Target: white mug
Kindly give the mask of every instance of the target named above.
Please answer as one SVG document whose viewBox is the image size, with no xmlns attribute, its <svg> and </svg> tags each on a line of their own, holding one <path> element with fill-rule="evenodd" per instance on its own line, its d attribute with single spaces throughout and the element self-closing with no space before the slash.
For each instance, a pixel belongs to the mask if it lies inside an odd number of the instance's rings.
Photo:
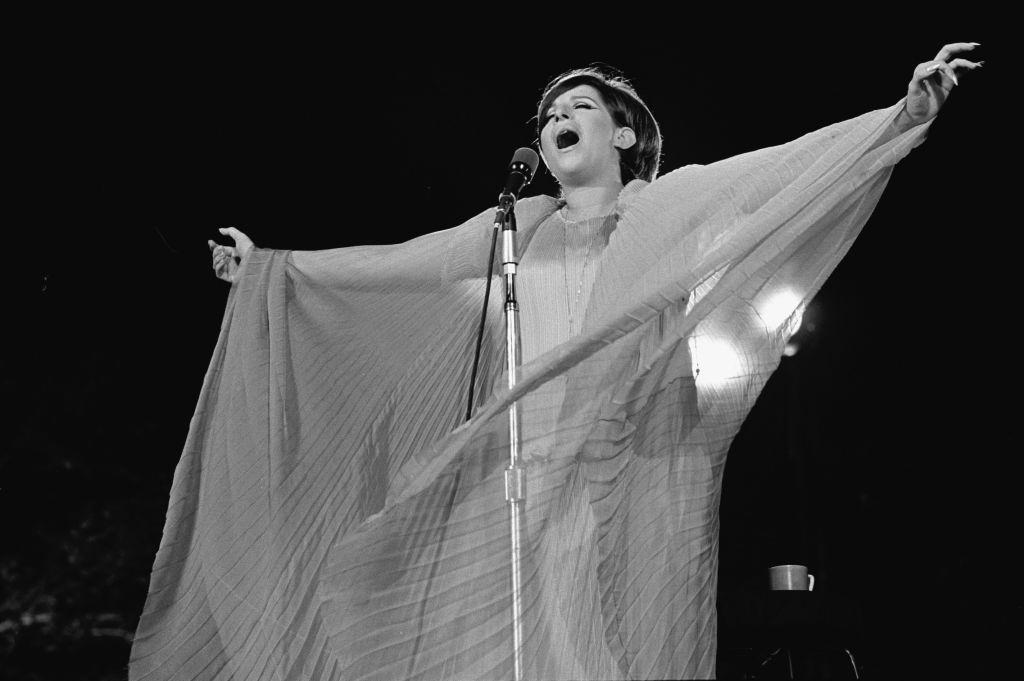
<svg viewBox="0 0 1024 681">
<path fill-rule="evenodd" d="M 770 586 L 771 590 L 802 590 L 811 591 L 814 587 L 814 576 L 808 573 L 808 567 L 801 565 L 779 565 L 769 568 Z"/>
</svg>

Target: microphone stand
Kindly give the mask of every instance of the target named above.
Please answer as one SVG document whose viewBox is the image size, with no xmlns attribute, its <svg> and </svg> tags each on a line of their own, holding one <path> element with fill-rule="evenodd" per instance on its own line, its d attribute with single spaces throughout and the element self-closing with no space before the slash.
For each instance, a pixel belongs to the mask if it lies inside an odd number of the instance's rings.
<svg viewBox="0 0 1024 681">
<path fill-rule="evenodd" d="M 522 551 L 521 536 L 525 512 L 526 476 L 519 457 L 520 434 L 517 402 L 512 402 L 508 410 L 509 446 L 509 467 L 504 471 L 505 495 L 509 510 L 511 583 L 512 589 L 513 669 L 515 681 L 523 681 L 523 607 L 521 555 Z M 518 263 L 515 240 L 516 228 L 514 209 L 515 197 L 503 193 L 493 227 L 502 230 L 502 269 L 505 286 L 506 356 L 506 368 L 509 389 L 514 388 L 517 380 L 517 368 L 520 363 L 519 332 L 519 309 L 515 285 Z"/>
</svg>

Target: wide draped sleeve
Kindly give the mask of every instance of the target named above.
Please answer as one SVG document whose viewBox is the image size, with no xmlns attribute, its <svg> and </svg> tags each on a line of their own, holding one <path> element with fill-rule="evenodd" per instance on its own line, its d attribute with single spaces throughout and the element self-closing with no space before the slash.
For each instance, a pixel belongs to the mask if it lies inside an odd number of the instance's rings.
<svg viewBox="0 0 1024 681">
<path fill-rule="evenodd" d="M 168 513 L 132 655 L 132 678 L 200 678 L 220 661 L 228 678 L 250 678 L 246 664 L 263 664 L 252 651 L 289 630 L 286 622 L 305 606 L 295 593 L 310 588 L 332 542 L 382 508 L 392 477 L 413 452 L 449 433 L 463 418 L 495 211 L 491 208 L 453 229 L 428 234 L 401 244 L 304 251 L 252 249 L 229 293 L 222 325 L 173 482 Z M 493 297 L 476 394 L 485 399 L 499 363 L 494 358 L 501 335 L 501 296 Z M 519 203 L 519 222 L 526 238 L 556 202 L 539 196 Z M 219 652 L 196 656 L 196 646 Z"/>
</svg>

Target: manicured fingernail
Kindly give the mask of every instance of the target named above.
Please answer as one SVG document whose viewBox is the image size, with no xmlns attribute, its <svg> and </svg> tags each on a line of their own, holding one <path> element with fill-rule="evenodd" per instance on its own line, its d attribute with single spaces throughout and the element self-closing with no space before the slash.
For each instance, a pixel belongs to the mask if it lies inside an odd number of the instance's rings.
<svg viewBox="0 0 1024 681">
<path fill-rule="evenodd" d="M 955 83 L 953 84 L 958 86 L 958 81 L 955 75 L 950 77 L 952 78 L 950 79 Z"/>
<path fill-rule="evenodd" d="M 926 71 L 931 72 L 939 68 L 939 64 L 934 64 L 926 69 Z"/>
</svg>

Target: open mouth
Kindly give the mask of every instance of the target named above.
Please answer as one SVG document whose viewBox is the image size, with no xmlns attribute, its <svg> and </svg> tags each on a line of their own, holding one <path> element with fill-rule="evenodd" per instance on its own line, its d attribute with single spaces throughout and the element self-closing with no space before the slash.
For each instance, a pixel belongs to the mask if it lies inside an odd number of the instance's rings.
<svg viewBox="0 0 1024 681">
<path fill-rule="evenodd" d="M 575 145 L 579 140 L 579 135 L 575 132 L 571 130 L 564 130 L 557 135 L 555 140 L 557 149 L 562 150 Z"/>
</svg>

